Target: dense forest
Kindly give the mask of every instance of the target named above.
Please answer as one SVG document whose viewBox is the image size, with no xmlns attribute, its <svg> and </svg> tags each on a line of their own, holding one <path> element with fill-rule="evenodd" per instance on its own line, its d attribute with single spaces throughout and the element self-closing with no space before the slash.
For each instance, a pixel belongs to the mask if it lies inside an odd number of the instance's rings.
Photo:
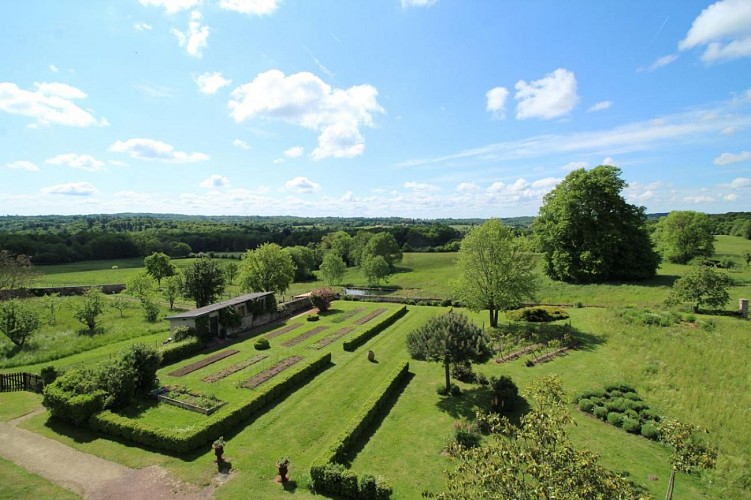
<svg viewBox="0 0 751 500">
<path fill-rule="evenodd" d="M 0 216 L 0 248 L 15 254 L 28 254 L 37 265 L 92 260 L 145 256 L 155 252 L 164 252 L 173 257 L 180 257 L 202 252 L 242 252 L 266 242 L 273 242 L 285 247 L 317 245 L 323 236 L 334 231 L 344 231 L 353 236 L 360 230 L 391 233 L 404 251 L 456 251 L 467 228 L 482 223 L 483 219 L 440 219 L 430 220 L 403 218 L 354 218 L 271 216 L 194 216 L 174 214 L 146 214 L 125 213 L 89 215 Z M 733 212 L 711 215 L 716 234 L 728 234 L 751 238 L 751 212 Z M 517 234 L 527 234 L 534 217 L 502 218 L 504 223 L 515 228 Z M 652 214 L 648 219 L 655 221 L 665 214 Z"/>
</svg>

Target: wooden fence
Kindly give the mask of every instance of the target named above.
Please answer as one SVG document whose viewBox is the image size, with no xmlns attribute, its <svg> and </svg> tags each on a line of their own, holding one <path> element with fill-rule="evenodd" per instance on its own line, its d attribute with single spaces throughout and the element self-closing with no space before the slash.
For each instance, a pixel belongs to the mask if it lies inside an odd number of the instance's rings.
<svg viewBox="0 0 751 500">
<path fill-rule="evenodd" d="M 42 392 L 44 385 L 42 379 L 39 375 L 22 372 L 17 373 L 7 374 L 0 374 L 0 392 L 28 391 L 38 393 Z"/>
</svg>

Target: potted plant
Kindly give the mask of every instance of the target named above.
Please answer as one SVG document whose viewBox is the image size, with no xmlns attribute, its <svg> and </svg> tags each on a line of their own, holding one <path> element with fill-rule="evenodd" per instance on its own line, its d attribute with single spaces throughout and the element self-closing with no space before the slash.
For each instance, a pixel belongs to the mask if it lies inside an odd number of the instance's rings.
<svg viewBox="0 0 751 500">
<path fill-rule="evenodd" d="M 222 435 L 211 445 L 214 450 L 216 458 L 216 463 L 219 464 L 223 463 L 223 455 L 225 443 Z"/>
<path fill-rule="evenodd" d="M 287 476 L 289 461 L 287 457 L 283 457 L 277 461 L 276 465 L 278 470 L 279 480 L 282 483 L 286 483 L 288 479 Z"/>
</svg>

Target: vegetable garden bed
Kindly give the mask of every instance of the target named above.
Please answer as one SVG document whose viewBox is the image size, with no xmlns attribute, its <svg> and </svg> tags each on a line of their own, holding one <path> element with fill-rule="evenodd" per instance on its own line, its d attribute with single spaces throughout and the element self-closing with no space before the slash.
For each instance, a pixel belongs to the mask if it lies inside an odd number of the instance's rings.
<svg viewBox="0 0 751 500">
<path fill-rule="evenodd" d="M 264 335 L 265 338 L 270 339 L 277 337 L 289 332 L 302 326 L 303 325 L 299 323 L 288 325 L 281 328 L 268 333 Z"/>
<path fill-rule="evenodd" d="M 241 384 L 242 387 L 250 389 L 254 389 L 264 382 L 272 378 L 304 358 L 300 356 L 291 356 L 281 361 L 270 368 L 261 372 L 255 376 L 247 380 Z"/>
<path fill-rule="evenodd" d="M 329 327 L 325 326 L 320 326 L 315 328 L 289 340 L 281 344 L 282 346 L 287 347 L 292 347 L 325 330 Z"/>
<path fill-rule="evenodd" d="M 344 327 L 329 335 L 325 337 L 308 348 L 313 349 L 320 349 L 332 343 L 336 340 L 349 333 L 355 328 L 353 327 Z"/>
<path fill-rule="evenodd" d="M 215 354 L 194 363 L 173 371 L 168 374 L 171 376 L 180 377 L 198 370 L 202 368 L 239 352 L 238 350 L 230 349 Z"/>
<path fill-rule="evenodd" d="M 268 357 L 267 355 L 257 355 L 230 366 L 216 373 L 207 376 L 202 379 L 204 382 L 213 383 L 227 377 L 260 361 Z"/>
<path fill-rule="evenodd" d="M 174 385 L 168 385 L 153 393 L 159 401 L 191 411 L 208 415 L 210 415 L 226 403 L 213 397 L 190 391 L 185 387 Z"/>
<path fill-rule="evenodd" d="M 380 308 L 374 310 L 365 316 L 355 321 L 355 324 L 359 325 L 363 325 L 388 310 L 385 308 Z"/>
</svg>

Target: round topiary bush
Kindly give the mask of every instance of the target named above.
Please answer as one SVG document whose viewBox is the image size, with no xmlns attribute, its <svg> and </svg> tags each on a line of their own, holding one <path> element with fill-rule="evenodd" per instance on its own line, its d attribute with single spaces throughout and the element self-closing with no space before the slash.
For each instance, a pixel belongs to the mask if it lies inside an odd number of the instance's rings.
<svg viewBox="0 0 751 500">
<path fill-rule="evenodd" d="M 609 400 L 605 403 L 605 407 L 607 408 L 609 412 L 616 412 L 623 413 L 626 409 L 625 400 L 622 398 L 618 398 Z"/>
<path fill-rule="evenodd" d="M 624 417 L 622 413 L 614 412 L 610 412 L 607 416 L 607 422 L 614 426 L 619 427 L 623 424 Z"/>
<path fill-rule="evenodd" d="M 659 428 L 654 424 L 650 423 L 646 423 L 641 426 L 641 435 L 649 439 L 656 441 L 660 439 L 661 434 Z"/>
<path fill-rule="evenodd" d="M 602 398 L 593 396 L 594 397 L 587 398 L 585 399 L 589 399 L 592 402 L 594 406 L 604 406 L 604 401 Z"/>
<path fill-rule="evenodd" d="M 566 319 L 569 319 L 569 314 L 564 310 L 557 307 L 549 306 L 533 306 L 506 312 L 506 316 L 509 320 L 514 321 L 541 322 L 548 322 Z"/>
<path fill-rule="evenodd" d="M 658 422 L 660 421 L 660 417 L 656 411 L 650 408 L 644 408 L 639 412 L 641 421 L 651 421 Z"/>
<path fill-rule="evenodd" d="M 307 321 L 311 322 L 318 321 L 319 319 L 319 315 L 315 314 L 309 314 L 307 317 Z"/>
<path fill-rule="evenodd" d="M 617 390 L 610 390 L 609 393 L 610 398 L 618 398 L 623 396 L 623 394 L 621 391 Z"/>
<path fill-rule="evenodd" d="M 254 348 L 257 350 L 266 350 L 270 348 L 270 344 L 269 340 L 264 337 L 260 337 L 262 338 L 257 339 L 254 344 Z"/>
<path fill-rule="evenodd" d="M 624 398 L 635 401 L 641 401 L 641 397 L 635 392 L 627 392 L 623 394 Z"/>
<path fill-rule="evenodd" d="M 596 406 L 593 411 L 593 415 L 598 418 L 602 420 L 606 420 L 608 415 L 608 409 L 603 406 Z"/>
<path fill-rule="evenodd" d="M 624 416 L 638 421 L 640 418 L 639 414 L 635 411 L 631 409 L 627 409 L 623 414 Z"/>
<path fill-rule="evenodd" d="M 630 433 L 637 434 L 641 433 L 641 425 L 639 421 L 627 417 L 622 420 L 622 428 Z"/>
<path fill-rule="evenodd" d="M 586 399 L 580 399 L 578 403 L 578 406 L 579 410 L 584 411 L 591 414 L 595 407 L 595 405 L 591 400 L 584 398 Z"/>
</svg>

